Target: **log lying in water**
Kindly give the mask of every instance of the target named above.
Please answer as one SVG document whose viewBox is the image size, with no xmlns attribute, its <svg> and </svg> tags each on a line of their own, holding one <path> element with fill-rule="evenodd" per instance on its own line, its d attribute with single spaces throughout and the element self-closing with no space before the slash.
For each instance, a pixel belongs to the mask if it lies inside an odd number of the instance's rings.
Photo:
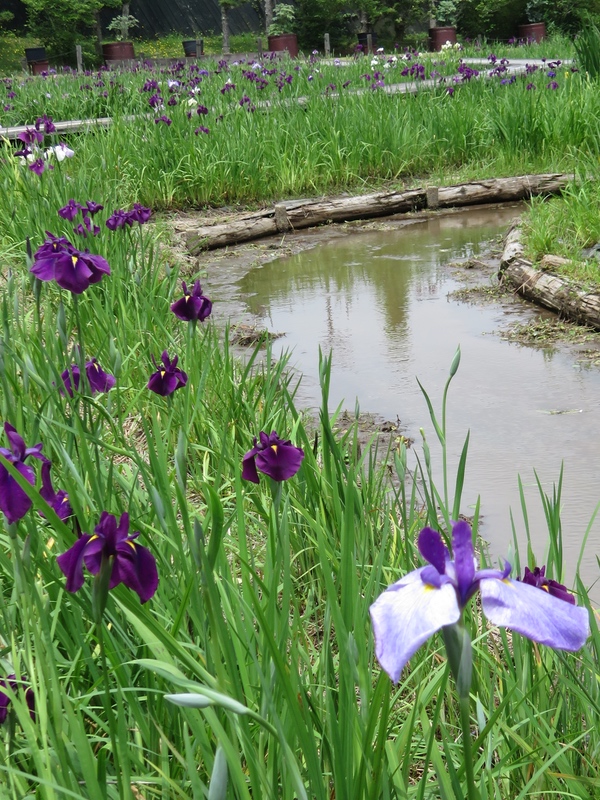
<svg viewBox="0 0 600 800">
<path fill-rule="evenodd" d="M 572 179 L 572 175 L 558 174 L 540 175 L 493 179 L 447 187 L 411 190 L 404 192 L 381 192 L 365 195 L 318 200 L 303 200 L 280 203 L 273 209 L 265 209 L 228 222 L 201 227 L 187 236 L 187 245 L 190 252 L 195 254 L 205 249 L 213 249 L 287 231 L 310 227 L 330 222 L 339 222 L 385 216 L 427 208 L 449 207 L 520 200 L 534 195 L 558 193 Z"/>
<path fill-rule="evenodd" d="M 514 229 L 507 235 L 499 276 L 502 281 L 507 281 L 523 297 L 549 309 L 568 319 L 600 330 L 600 294 L 587 292 L 574 282 L 545 270 L 537 269 L 527 260 L 514 254 L 518 229 Z"/>
</svg>

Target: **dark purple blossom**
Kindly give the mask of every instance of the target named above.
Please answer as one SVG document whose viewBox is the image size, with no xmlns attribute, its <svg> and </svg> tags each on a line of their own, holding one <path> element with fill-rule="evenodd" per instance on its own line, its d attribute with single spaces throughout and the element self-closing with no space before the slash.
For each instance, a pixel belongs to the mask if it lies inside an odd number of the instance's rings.
<svg viewBox="0 0 600 800">
<path fill-rule="evenodd" d="M 147 388 L 157 394 L 165 397 L 170 395 L 179 388 L 183 388 L 187 383 L 188 377 L 186 373 L 177 367 L 178 360 L 178 356 L 174 356 L 171 361 L 166 350 L 161 355 L 162 367 L 159 367 L 154 357 L 152 359 L 157 371 L 150 376 L 147 386 Z"/>
<path fill-rule="evenodd" d="M 199 105 L 196 110 L 197 115 L 206 115 L 209 113 L 208 108 L 202 105 Z"/>
<path fill-rule="evenodd" d="M 82 208 L 82 213 L 85 217 L 88 212 L 93 216 L 100 211 L 104 209 L 104 205 L 96 203 L 92 201 L 86 201 L 86 206 Z"/>
<path fill-rule="evenodd" d="M 274 430 L 270 434 L 259 432 L 260 443 L 254 436 L 254 447 L 244 455 L 243 460 L 242 478 L 255 483 L 259 483 L 258 470 L 276 481 L 281 482 L 294 476 L 300 468 L 304 455 L 303 449 L 293 446 L 290 441 L 280 439 Z"/>
<path fill-rule="evenodd" d="M 153 108 L 159 108 L 163 106 L 163 99 L 157 94 L 155 94 L 150 97 L 148 101 L 150 106 Z"/>
<path fill-rule="evenodd" d="M 35 485 L 35 473 L 31 466 L 24 463 L 26 458 L 31 457 L 43 461 L 47 460 L 41 453 L 43 445 L 40 443 L 31 448 L 26 448 L 24 441 L 13 426 L 6 422 L 3 427 L 9 443 L 9 449 L 0 447 L 0 452 L 18 471 L 30 484 Z M 21 519 L 31 507 L 31 500 L 10 474 L 4 465 L 0 463 L 0 510 L 11 524 Z"/>
<path fill-rule="evenodd" d="M 0 680 L 0 726 L 5 723 L 8 713 L 8 709 L 11 701 L 8 695 L 1 689 L 5 689 L 9 688 L 14 695 L 17 692 L 18 688 L 15 674 L 10 674 L 4 679 Z M 31 718 L 35 721 L 35 707 L 34 692 L 30 687 L 25 690 L 25 700 L 27 704 Z"/>
<path fill-rule="evenodd" d="M 134 222 L 138 222 L 140 225 L 144 224 L 148 222 L 152 214 L 152 210 L 150 208 L 142 206 L 140 203 L 134 203 L 133 208 L 128 212 L 131 218 Z"/>
<path fill-rule="evenodd" d="M 120 209 L 114 211 L 112 215 L 106 220 L 106 227 L 113 231 L 119 229 L 123 228 L 127 225 L 131 227 L 133 225 L 133 221 L 129 214 L 130 213 Z"/>
<path fill-rule="evenodd" d="M 99 282 L 105 274 L 110 274 L 110 267 L 107 261 L 101 256 L 92 254 L 87 250 L 83 251 L 78 250 L 66 239 L 60 239 L 47 232 L 49 237 L 34 255 L 34 263 L 29 271 L 42 281 L 50 281 L 55 280 L 59 286 L 75 294 L 81 294 L 92 284 Z"/>
<path fill-rule="evenodd" d="M 528 83 L 526 87 L 526 90 L 534 90 L 537 88 L 535 84 L 533 83 Z"/>
<path fill-rule="evenodd" d="M 55 512 L 59 518 L 63 521 L 72 516 L 73 512 L 69 501 L 67 491 L 61 490 L 57 493 L 53 488 L 50 476 L 51 465 L 50 461 L 43 461 L 41 470 L 42 478 L 42 487 L 40 490 L 40 495 Z"/>
<path fill-rule="evenodd" d="M 202 294 L 202 289 L 199 281 L 196 281 L 190 293 L 185 282 L 182 282 L 184 296 L 171 305 L 171 311 L 180 319 L 184 321 L 203 321 L 210 316 L 212 308 L 212 303 L 210 299 Z"/>
<path fill-rule="evenodd" d="M 129 514 L 122 513 L 117 527 L 116 517 L 104 511 L 92 535 L 84 533 L 68 551 L 57 557 L 59 567 L 67 579 L 66 588 L 68 592 L 76 592 L 83 586 L 84 580 L 83 565 L 93 575 L 97 575 L 105 564 L 111 570 L 109 590 L 123 583 L 138 594 L 143 604 L 154 595 L 158 585 L 158 576 L 155 558 L 149 550 L 136 542 L 139 532 L 129 533 Z"/>
<path fill-rule="evenodd" d="M 524 582 L 510 579 L 511 566 L 507 562 L 503 570 L 486 569 L 477 570 L 470 526 L 464 521 L 453 523 L 452 539 L 453 561 L 438 531 L 424 527 L 418 538 L 418 550 L 429 565 L 412 571 L 382 593 L 370 610 L 375 635 L 377 659 L 392 680 L 397 682 L 405 665 L 420 646 L 436 632 L 447 626 L 455 626 L 460 622 L 464 608 L 475 593 L 480 590 L 483 612 L 493 625 L 510 628 L 532 640 L 557 649 L 576 651 L 584 645 L 590 630 L 587 610 Z"/>
<path fill-rule="evenodd" d="M 85 363 L 85 369 L 87 378 L 92 394 L 99 393 L 106 393 L 115 386 L 116 381 L 115 377 L 105 372 L 100 366 L 95 358 Z M 78 365 L 74 364 L 60 374 L 64 385 L 64 390 L 69 397 L 73 397 L 73 390 L 78 391 L 80 383 L 80 369 Z"/>
<path fill-rule="evenodd" d="M 59 216 L 68 221 L 73 221 L 83 207 L 73 199 L 69 199 L 66 205 L 58 210 Z"/>
<path fill-rule="evenodd" d="M 27 129 L 16 137 L 26 145 L 33 145 L 42 143 L 44 139 L 44 135 L 39 131 L 33 128 L 25 128 Z"/>
<path fill-rule="evenodd" d="M 172 124 L 172 120 L 168 117 L 166 115 L 162 115 L 154 120 L 155 124 L 162 123 L 160 122 L 167 124 L 165 125 L 169 126 Z"/>
<path fill-rule="evenodd" d="M 554 81 L 554 80 L 547 84 L 546 88 L 551 90 L 555 90 L 559 88 L 558 82 Z"/>
<path fill-rule="evenodd" d="M 200 133 L 208 134 L 210 133 L 210 129 L 204 126 L 198 126 L 194 132 L 196 136 Z"/>
<path fill-rule="evenodd" d="M 38 158 L 30 164 L 28 166 L 29 170 L 35 173 L 36 175 L 41 176 L 47 167 L 46 164 L 42 158 Z M 52 167 L 48 165 L 48 169 L 52 169 Z"/>
<path fill-rule="evenodd" d="M 42 126 L 45 134 L 51 134 L 56 132 L 56 127 L 53 122 L 51 117 L 48 117 L 45 113 L 43 116 L 36 119 L 35 126 L 36 130 L 40 131 Z"/>
<path fill-rule="evenodd" d="M 528 567 L 525 567 L 524 575 L 522 579 L 523 583 L 537 587 L 547 592 L 551 595 L 559 598 L 573 605 L 576 605 L 575 597 L 567 590 L 565 586 L 552 579 L 545 577 L 545 566 L 541 567 L 534 567 L 534 571 L 530 571 Z"/>
<path fill-rule="evenodd" d="M 92 234 L 93 236 L 97 236 L 100 232 L 100 227 L 92 223 L 91 219 L 87 216 L 84 216 L 83 223 L 79 224 L 73 228 L 74 233 L 82 236 L 87 239 L 88 234 Z"/>
</svg>

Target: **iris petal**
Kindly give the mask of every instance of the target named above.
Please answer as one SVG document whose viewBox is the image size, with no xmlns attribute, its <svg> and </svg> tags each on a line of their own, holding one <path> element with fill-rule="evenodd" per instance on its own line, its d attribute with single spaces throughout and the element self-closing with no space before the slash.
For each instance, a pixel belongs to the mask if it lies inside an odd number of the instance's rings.
<svg viewBox="0 0 600 800">
<path fill-rule="evenodd" d="M 412 656 L 424 642 L 443 627 L 457 622 L 461 615 L 454 586 L 447 583 L 438 588 L 427 585 L 421 580 L 421 568 L 410 573 L 383 593 L 371 607 L 370 611 L 375 637 L 377 658 L 382 667 L 389 675 L 393 682 L 397 682 L 404 667 Z"/>
<path fill-rule="evenodd" d="M 420 533 L 418 539 L 418 547 L 421 554 L 425 560 L 435 567 L 439 574 L 445 573 L 445 563 L 448 552 L 443 542 L 439 532 L 429 527 L 425 527 Z"/>
<path fill-rule="evenodd" d="M 67 591 L 72 592 L 76 592 L 82 587 L 84 582 L 83 563 L 86 547 L 91 537 L 89 534 L 83 534 L 70 549 L 57 557 L 57 562 L 60 568 L 67 578 L 66 587 Z"/>
<path fill-rule="evenodd" d="M 484 579 L 480 582 L 483 610 L 488 619 L 495 625 L 510 628 L 538 643 L 562 650 L 577 651 L 584 645 L 589 633 L 589 618 L 587 609 L 572 605 L 558 598 L 552 596 L 542 589 L 508 579 L 504 580 Z"/>
<path fill-rule="evenodd" d="M 465 605 L 470 593 L 473 588 L 473 583 L 475 572 L 475 563 L 474 552 L 471 529 L 467 522 L 460 520 L 453 524 L 452 537 L 452 547 L 454 559 L 455 573 L 462 604 Z"/>
</svg>

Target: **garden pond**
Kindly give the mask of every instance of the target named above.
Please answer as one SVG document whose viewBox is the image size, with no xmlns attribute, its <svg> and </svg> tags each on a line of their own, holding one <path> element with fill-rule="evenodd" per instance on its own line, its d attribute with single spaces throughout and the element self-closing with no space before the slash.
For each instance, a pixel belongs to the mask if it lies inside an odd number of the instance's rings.
<svg viewBox="0 0 600 800">
<path fill-rule="evenodd" d="M 513 516 L 522 559 L 526 560 L 526 530 L 519 497 L 518 476 L 522 479 L 534 552 L 539 564 L 543 563 L 548 542 L 547 528 L 534 470 L 545 492 L 551 495 L 564 462 L 562 501 L 563 543 L 567 582 L 572 582 L 586 531 L 600 497 L 600 373 L 594 359 L 581 359 L 581 350 L 569 344 L 528 346 L 506 340 L 506 328 L 548 314 L 514 297 L 473 299 L 464 286 L 491 287 L 495 282 L 501 236 L 521 212 L 519 205 L 464 210 L 444 215 L 342 228 L 326 233 L 313 232 L 294 255 L 267 261 L 259 258 L 249 269 L 235 270 L 209 269 L 209 284 L 215 301 L 230 303 L 230 312 L 273 332 L 286 334 L 273 342 L 274 355 L 291 352 L 291 365 L 303 375 L 299 394 L 300 406 L 319 406 L 318 351 L 333 352 L 330 408 L 359 409 L 399 423 L 399 433 L 414 440 L 413 455 L 420 452 L 420 427 L 426 432 L 436 476 L 441 486 L 441 455 L 417 377 L 440 412 L 443 389 L 456 348 L 461 346 L 462 360 L 449 392 L 448 415 L 450 473 L 453 477 L 467 431 L 471 431 L 462 512 L 472 516 L 478 496 L 481 500 L 481 534 L 489 543 L 493 558 L 510 555 Z M 599 577 L 596 553 L 600 551 L 600 516 L 592 525 L 579 570 L 586 587 L 592 587 Z M 490 242 L 497 258 L 490 260 Z"/>
</svg>

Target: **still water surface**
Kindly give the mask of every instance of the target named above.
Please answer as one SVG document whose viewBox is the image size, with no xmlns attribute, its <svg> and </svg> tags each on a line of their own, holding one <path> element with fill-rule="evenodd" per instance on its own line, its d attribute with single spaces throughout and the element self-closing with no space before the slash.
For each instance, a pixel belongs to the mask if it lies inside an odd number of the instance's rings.
<svg viewBox="0 0 600 800">
<path fill-rule="evenodd" d="M 503 232 L 519 212 L 518 208 L 470 210 L 390 232 L 363 232 L 251 270 L 239 283 L 239 295 L 264 326 L 287 335 L 274 342 L 275 353 L 292 350 L 291 363 L 303 374 L 302 401 L 311 406 L 319 405 L 318 350 L 333 351 L 330 408 L 342 403 L 352 411 L 357 399 L 362 411 L 375 413 L 391 420 L 400 419 L 406 435 L 414 438 L 419 449 L 419 428 L 424 427 L 436 463 L 440 460 L 424 399 L 416 381 L 418 376 L 438 411 L 451 360 L 458 344 L 462 351 L 461 365 L 450 390 L 448 413 L 449 449 L 455 467 L 467 430 L 471 436 L 462 511 L 471 514 L 480 495 L 483 533 L 494 556 L 506 556 L 512 536 L 510 514 L 512 508 L 523 560 L 525 556 L 525 528 L 520 507 L 517 478 L 520 474 L 525 487 L 531 533 L 538 563 L 543 563 L 547 540 L 546 525 L 533 474 L 535 468 L 546 492 L 551 492 L 564 460 L 562 512 L 566 578 L 571 583 L 586 528 L 600 499 L 600 371 L 577 367 L 573 351 L 536 349 L 508 343 L 497 334 L 507 323 L 507 313 L 518 319 L 538 312 L 494 303 L 469 304 L 448 296 L 459 287 L 447 262 L 478 254 L 481 243 Z M 600 515 L 591 530 L 582 562 L 581 576 L 589 588 L 600 576 L 596 555 L 600 550 Z M 592 589 L 592 596 L 600 596 L 600 584 Z"/>
</svg>

